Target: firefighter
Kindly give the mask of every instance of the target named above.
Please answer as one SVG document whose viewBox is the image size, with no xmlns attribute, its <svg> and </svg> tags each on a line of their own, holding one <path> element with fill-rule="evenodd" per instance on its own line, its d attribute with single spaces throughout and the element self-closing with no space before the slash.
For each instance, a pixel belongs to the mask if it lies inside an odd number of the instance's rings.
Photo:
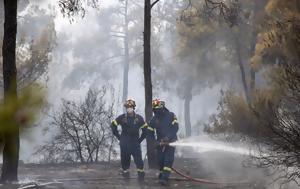
<svg viewBox="0 0 300 189">
<path fill-rule="evenodd" d="M 135 109 L 136 105 L 135 101 L 131 99 L 125 100 L 124 106 L 126 109 L 126 113 L 119 116 L 114 120 L 112 121 L 111 126 L 112 131 L 114 135 L 119 141 L 120 144 L 121 158 L 122 176 L 128 179 L 130 176 L 129 169 L 130 167 L 131 157 L 132 155 L 137 168 L 138 178 L 139 181 L 143 181 L 145 176 L 144 167 L 144 163 L 142 157 L 142 153 L 140 143 L 146 138 L 147 125 L 144 120 L 143 117 L 135 113 Z M 120 125 L 122 130 L 120 135 L 117 126 Z M 142 130 L 142 134 L 140 136 L 140 130 Z"/>
<path fill-rule="evenodd" d="M 170 112 L 165 106 L 165 102 L 158 99 L 152 101 L 152 107 L 154 115 L 149 124 L 147 128 L 149 137 L 156 141 L 157 145 L 157 154 L 159 169 L 160 170 L 159 177 L 159 181 L 161 185 L 167 185 L 169 177 L 171 172 L 172 166 L 174 161 L 175 147 L 167 145 L 177 140 L 178 122 L 176 117 L 174 113 Z M 155 135 L 155 130 L 156 132 L 156 138 Z"/>
</svg>

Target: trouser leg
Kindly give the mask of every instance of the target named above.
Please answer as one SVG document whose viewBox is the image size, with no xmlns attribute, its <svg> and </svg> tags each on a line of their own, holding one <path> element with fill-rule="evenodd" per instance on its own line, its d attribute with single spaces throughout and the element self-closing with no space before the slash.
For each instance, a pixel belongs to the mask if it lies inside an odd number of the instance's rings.
<svg viewBox="0 0 300 189">
<path fill-rule="evenodd" d="M 175 148 L 170 146 L 166 146 L 164 152 L 164 157 L 163 168 L 162 179 L 167 180 L 168 180 L 171 173 L 171 170 L 173 165 L 175 152 Z"/>
<path fill-rule="evenodd" d="M 121 151 L 120 149 L 121 153 L 121 165 L 123 170 L 126 171 L 130 168 L 130 163 L 131 159 L 130 150 L 126 144 L 122 144 L 120 145 Z"/>
<path fill-rule="evenodd" d="M 158 147 L 157 152 L 158 167 L 160 172 L 159 175 L 159 179 L 161 179 L 163 171 L 164 163 L 164 152 L 162 147 Z"/>
<path fill-rule="evenodd" d="M 144 171 L 144 163 L 142 157 L 142 153 L 141 148 L 139 143 L 135 144 L 133 144 L 132 147 L 133 147 L 132 151 L 132 155 L 134 159 L 134 161 L 136 165 L 137 170 L 139 179 L 144 179 L 145 174 Z"/>
</svg>

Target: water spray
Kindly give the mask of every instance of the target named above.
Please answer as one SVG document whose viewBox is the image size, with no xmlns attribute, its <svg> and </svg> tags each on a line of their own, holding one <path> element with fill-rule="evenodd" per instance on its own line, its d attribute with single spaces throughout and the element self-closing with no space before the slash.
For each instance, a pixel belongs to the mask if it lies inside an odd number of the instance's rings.
<svg viewBox="0 0 300 189">
<path fill-rule="evenodd" d="M 199 149 L 203 152 L 216 150 L 217 151 L 223 151 L 227 152 L 240 154 L 245 155 L 250 155 L 250 150 L 245 148 L 239 147 L 235 147 L 228 145 L 216 142 L 210 141 L 212 142 L 191 142 L 181 141 L 169 142 L 161 141 L 159 145 L 163 146 L 163 150 L 164 152 L 166 146 L 181 147 L 190 147 Z M 173 167 L 172 168 L 172 169 L 175 173 L 189 181 L 202 183 L 207 184 L 211 184 L 223 186 L 221 185 L 233 185 L 231 184 L 238 185 L 244 185 L 244 184 L 248 185 L 250 183 L 243 181 L 234 182 L 230 181 L 231 182 L 225 181 L 217 181 L 204 179 L 194 178 L 181 172 Z"/>
<path fill-rule="evenodd" d="M 245 155 L 250 155 L 250 150 L 245 148 L 239 147 L 235 147 L 228 145 L 216 142 L 189 142 L 178 141 L 174 142 L 168 143 L 168 145 L 176 147 L 189 147 L 196 148 L 202 152 L 209 151 L 214 151 L 212 150 L 221 151 L 229 152 L 233 153 Z"/>
</svg>

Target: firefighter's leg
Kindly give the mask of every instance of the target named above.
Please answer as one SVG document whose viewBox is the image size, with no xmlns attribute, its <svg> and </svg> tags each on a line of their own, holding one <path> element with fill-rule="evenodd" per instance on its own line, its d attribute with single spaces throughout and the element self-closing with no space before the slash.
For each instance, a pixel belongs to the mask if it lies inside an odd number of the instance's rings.
<svg viewBox="0 0 300 189">
<path fill-rule="evenodd" d="M 165 148 L 164 155 L 164 162 L 162 178 L 163 180 L 168 181 L 169 177 L 171 173 L 171 170 L 173 165 L 175 152 L 175 148 L 170 146 L 166 146 Z"/>
<path fill-rule="evenodd" d="M 162 147 L 158 147 L 157 150 L 157 157 L 159 169 L 160 173 L 159 171 L 159 179 L 163 178 L 162 177 L 163 170 L 164 164 L 164 151 Z"/>
<path fill-rule="evenodd" d="M 138 175 L 138 179 L 141 181 L 143 181 L 145 176 L 144 167 L 144 163 L 142 158 L 142 154 L 141 147 L 139 143 L 135 144 L 134 143 L 132 151 L 132 155 L 134 159 L 134 161 L 136 165 Z"/>
<path fill-rule="evenodd" d="M 120 145 L 121 151 L 120 149 L 121 153 L 121 161 L 122 171 L 123 169 L 122 175 L 126 178 L 130 177 L 129 176 L 130 161 L 131 161 L 130 149 L 128 148 L 128 144 L 121 143 Z"/>
</svg>

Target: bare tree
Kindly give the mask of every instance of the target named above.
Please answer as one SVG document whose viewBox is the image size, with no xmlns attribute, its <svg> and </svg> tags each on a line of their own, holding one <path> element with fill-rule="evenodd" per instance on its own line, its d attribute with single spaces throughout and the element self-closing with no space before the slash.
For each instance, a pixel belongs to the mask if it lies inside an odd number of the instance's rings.
<svg viewBox="0 0 300 189">
<path fill-rule="evenodd" d="M 291 181 L 295 181 L 300 186 L 300 144 L 299 145 L 300 138 L 300 130 L 299 126 L 300 118 L 300 111 L 298 106 L 296 105 L 300 103 L 300 68 L 298 63 L 294 64 L 290 63 L 280 68 L 280 72 L 273 77 L 274 82 L 283 88 L 283 93 L 278 104 L 271 101 L 267 102 L 268 111 L 262 112 L 257 112 L 255 106 L 253 111 L 258 119 L 261 128 L 256 132 L 260 134 L 253 140 L 259 143 L 260 151 L 261 152 L 259 156 L 254 158 L 257 164 L 261 166 L 270 167 L 274 168 L 280 172 L 282 176 L 278 179 L 284 179 L 283 183 Z"/>
<path fill-rule="evenodd" d="M 84 4 L 85 4 L 94 8 L 98 8 L 98 1 L 100 0 L 59 0 L 59 5 L 61 9 L 61 13 L 69 18 L 71 22 L 74 21 L 74 17 L 77 16 L 85 17 L 85 11 Z"/>
<path fill-rule="evenodd" d="M 48 162 L 60 162 L 69 161 L 86 163 L 84 162 L 97 162 L 100 160 L 105 160 L 110 161 L 112 156 L 116 153 L 114 147 L 116 141 L 113 136 L 110 129 L 110 122 L 113 117 L 114 113 L 113 114 L 114 103 L 108 104 L 106 102 L 107 87 L 104 87 L 100 90 L 96 90 L 90 89 L 87 94 L 84 101 L 79 103 L 72 101 L 63 100 L 61 112 L 55 113 L 52 117 L 52 123 L 58 131 L 52 140 L 44 145 L 40 146 L 35 155 L 44 154 L 44 158 L 52 154 L 52 159 L 43 159 Z"/>
</svg>

